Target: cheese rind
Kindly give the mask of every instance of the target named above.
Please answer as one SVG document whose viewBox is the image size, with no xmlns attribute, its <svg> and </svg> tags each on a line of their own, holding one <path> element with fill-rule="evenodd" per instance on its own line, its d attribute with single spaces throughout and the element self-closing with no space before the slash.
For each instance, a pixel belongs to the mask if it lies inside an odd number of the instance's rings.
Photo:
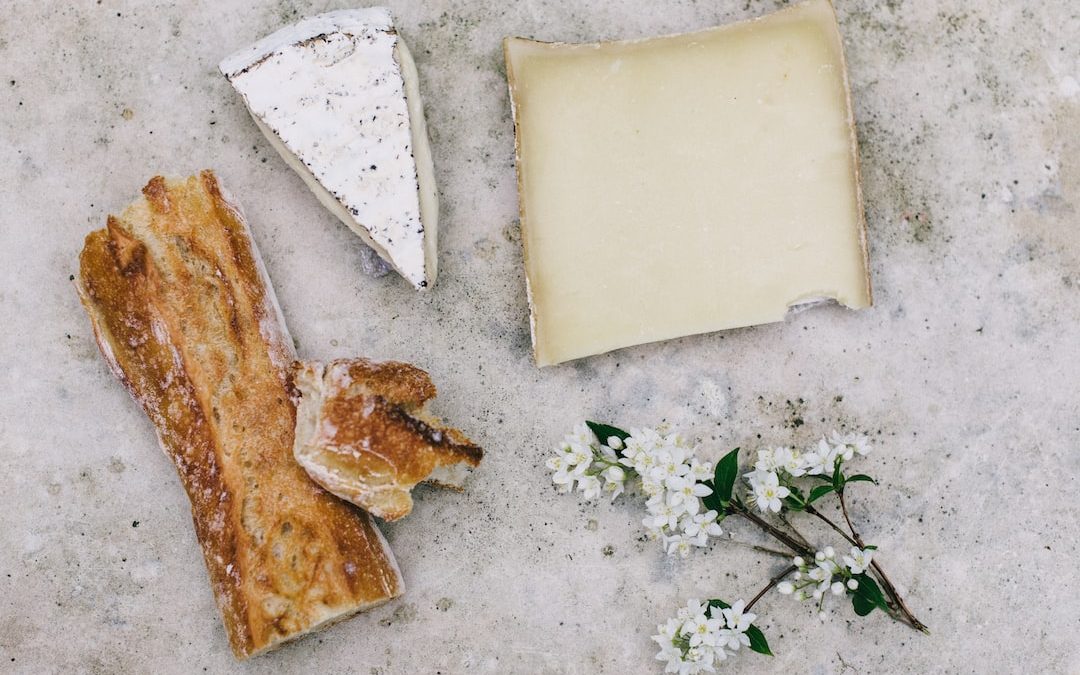
<svg viewBox="0 0 1080 675">
<path fill-rule="evenodd" d="M 518 38 L 507 39 L 505 48 L 516 134 L 520 204 L 535 356 L 541 366 L 651 341 L 782 320 L 790 307 L 826 298 L 856 309 L 871 304 L 855 140 L 840 37 L 829 1 L 813 0 L 753 21 L 687 34 L 637 41 L 576 45 L 542 43 Z"/>
<path fill-rule="evenodd" d="M 416 288 L 431 287 L 437 275 L 437 232 L 438 206 L 431 155 L 413 58 L 395 30 L 387 8 L 334 11 L 307 19 L 280 30 L 222 61 L 219 68 L 242 96 L 255 121 L 279 153 L 298 172 L 322 203 Z"/>
</svg>

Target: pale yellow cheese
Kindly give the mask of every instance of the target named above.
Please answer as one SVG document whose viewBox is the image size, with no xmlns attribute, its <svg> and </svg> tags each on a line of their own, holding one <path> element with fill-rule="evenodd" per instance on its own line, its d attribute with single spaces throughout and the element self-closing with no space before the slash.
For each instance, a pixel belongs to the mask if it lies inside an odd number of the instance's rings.
<svg viewBox="0 0 1080 675">
<path fill-rule="evenodd" d="M 505 46 L 518 145 L 518 170 L 522 228 L 537 364 L 546 365 L 651 341 L 782 320 L 791 306 L 828 298 L 854 309 L 871 304 L 855 140 L 840 38 L 832 7 L 827 0 L 812 0 L 753 21 L 688 34 L 638 41 L 577 45 L 541 43 L 512 37 Z"/>
</svg>

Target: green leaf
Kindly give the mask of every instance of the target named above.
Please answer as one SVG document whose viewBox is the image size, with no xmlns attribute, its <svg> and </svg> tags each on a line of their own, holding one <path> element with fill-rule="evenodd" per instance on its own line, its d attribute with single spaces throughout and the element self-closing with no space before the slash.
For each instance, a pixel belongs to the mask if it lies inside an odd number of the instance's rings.
<svg viewBox="0 0 1080 675">
<path fill-rule="evenodd" d="M 791 496 L 784 498 L 783 503 L 790 511 L 800 512 L 805 510 L 806 505 L 805 501 L 800 500 Z"/>
<path fill-rule="evenodd" d="M 727 609 L 731 607 L 731 605 L 719 599 L 710 599 L 707 604 L 711 608 Z M 710 618 L 716 618 L 712 617 L 712 613 L 710 611 Z"/>
<path fill-rule="evenodd" d="M 845 479 L 845 483 L 856 482 L 870 482 L 876 485 L 877 481 L 871 477 L 867 475 L 863 474 L 856 474 Z"/>
<path fill-rule="evenodd" d="M 624 441 L 631 436 L 629 433 L 616 427 L 591 421 L 586 421 L 586 424 L 589 428 L 596 436 L 600 443 L 606 445 L 609 437 L 617 437 L 620 441 Z M 617 454 L 622 455 L 621 449 Z"/>
<path fill-rule="evenodd" d="M 714 492 L 725 509 L 730 504 L 735 482 L 738 475 L 738 458 L 739 448 L 735 448 L 724 456 L 716 465 L 713 484 Z"/>
<path fill-rule="evenodd" d="M 726 514 L 726 506 L 722 504 L 714 489 L 713 492 L 706 496 L 701 498 L 702 503 L 706 509 L 716 511 L 719 515 L 717 521 L 722 520 Z M 707 480 L 700 482 L 713 490 L 713 480 Z"/>
<path fill-rule="evenodd" d="M 793 485 L 789 485 L 790 495 L 783 500 L 783 502 L 791 511 L 804 511 L 807 503 L 805 496 L 799 488 Z"/>
<path fill-rule="evenodd" d="M 860 595 L 857 593 L 852 593 L 852 603 L 855 613 L 859 616 L 866 616 L 876 608 L 876 604 L 869 600 L 864 596 Z"/>
<path fill-rule="evenodd" d="M 834 485 L 820 485 L 815 487 L 810 491 L 809 502 L 812 503 L 816 501 L 835 490 Z"/>
<path fill-rule="evenodd" d="M 844 485 L 844 477 L 841 469 L 842 463 L 836 462 L 831 482 L 834 488 L 837 492 L 841 492 Z"/>
<path fill-rule="evenodd" d="M 750 625 L 746 632 L 746 634 L 750 641 L 750 649 L 755 652 L 766 655 L 773 656 L 766 639 L 762 631 L 754 625 Z"/>
<path fill-rule="evenodd" d="M 851 592 L 854 611 L 860 616 L 866 616 L 876 608 L 888 611 L 888 606 L 884 596 L 874 579 L 865 573 L 852 576 L 858 583 L 858 588 Z"/>
</svg>

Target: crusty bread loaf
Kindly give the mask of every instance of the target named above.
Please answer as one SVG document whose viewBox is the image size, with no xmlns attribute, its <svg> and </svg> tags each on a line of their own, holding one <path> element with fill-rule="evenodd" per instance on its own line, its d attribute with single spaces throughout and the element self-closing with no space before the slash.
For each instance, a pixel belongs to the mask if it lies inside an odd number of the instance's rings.
<svg viewBox="0 0 1080 675">
<path fill-rule="evenodd" d="M 483 451 L 457 430 L 444 426 L 423 407 L 437 392 L 427 373 L 411 365 L 397 362 L 378 363 L 359 358 L 338 360 L 329 363 L 299 362 L 292 369 L 293 384 L 297 397 L 297 425 L 294 454 L 311 478 L 333 493 L 388 521 L 406 516 L 412 510 L 411 488 L 424 481 L 459 490 L 465 477 L 481 462 Z"/>
<path fill-rule="evenodd" d="M 295 409 L 287 391 L 287 370 L 295 351 L 239 208 L 225 198 L 212 171 L 178 181 L 154 177 L 143 190 L 144 197 L 85 239 L 78 288 L 105 360 L 154 423 L 162 447 L 174 463 L 190 499 L 195 528 L 233 650 L 241 659 L 399 595 L 404 586 L 393 556 L 371 518 L 316 486 L 292 457 Z"/>
</svg>

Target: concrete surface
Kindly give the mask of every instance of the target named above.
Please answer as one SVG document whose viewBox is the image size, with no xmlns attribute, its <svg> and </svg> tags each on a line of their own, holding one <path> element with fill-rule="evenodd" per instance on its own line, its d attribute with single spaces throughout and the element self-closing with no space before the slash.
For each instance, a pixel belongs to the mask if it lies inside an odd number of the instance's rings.
<svg viewBox="0 0 1080 675">
<path fill-rule="evenodd" d="M 639 503 L 589 505 L 554 492 L 542 463 L 548 448 L 582 416 L 628 425 L 670 421 L 717 453 L 736 444 L 807 442 L 834 426 L 867 430 L 879 440 L 878 451 L 862 463 L 883 485 L 857 489 L 854 511 L 910 603 L 934 632 L 925 638 L 879 615 L 862 620 L 840 610 L 824 624 L 787 598 L 769 597 L 759 606 L 776 658 L 743 655 L 723 667 L 748 672 L 1077 672 L 1080 668 L 1080 588 L 1077 581 L 1080 341 L 1080 6 L 1073 0 L 837 0 L 853 81 L 869 223 L 876 306 L 859 314 L 828 307 L 798 314 L 786 323 L 639 347 L 542 371 L 532 367 L 517 226 L 512 134 L 499 39 L 510 34 L 569 40 L 644 36 L 709 26 L 784 6 L 781 0 L 574 2 L 391 2 L 419 64 L 443 204 L 440 281 L 432 294 L 419 296 L 394 274 L 376 278 L 361 273 L 362 245 L 323 209 L 262 138 L 215 67 L 220 57 L 300 16 L 349 5 L 343 0 L 195 0 L 181 2 L 7 0 L 0 11 L 0 620 L 0 671 L 47 672 L 631 673 L 656 671 L 649 634 L 686 596 L 750 597 L 777 564 L 748 548 L 726 543 L 677 563 L 641 537 Z M 464 495 L 422 490 L 413 516 L 386 529 L 410 587 L 402 599 L 243 666 L 230 656 L 190 523 L 187 501 L 147 422 L 105 368 L 69 280 L 84 235 L 126 204 L 154 173 L 186 173 L 213 166 L 245 207 L 301 354 L 321 358 L 358 354 L 408 360 L 428 369 L 442 392 L 436 409 L 479 441 L 490 454 Z M 732 524 L 735 538 L 751 542 L 754 533 Z"/>
</svg>

